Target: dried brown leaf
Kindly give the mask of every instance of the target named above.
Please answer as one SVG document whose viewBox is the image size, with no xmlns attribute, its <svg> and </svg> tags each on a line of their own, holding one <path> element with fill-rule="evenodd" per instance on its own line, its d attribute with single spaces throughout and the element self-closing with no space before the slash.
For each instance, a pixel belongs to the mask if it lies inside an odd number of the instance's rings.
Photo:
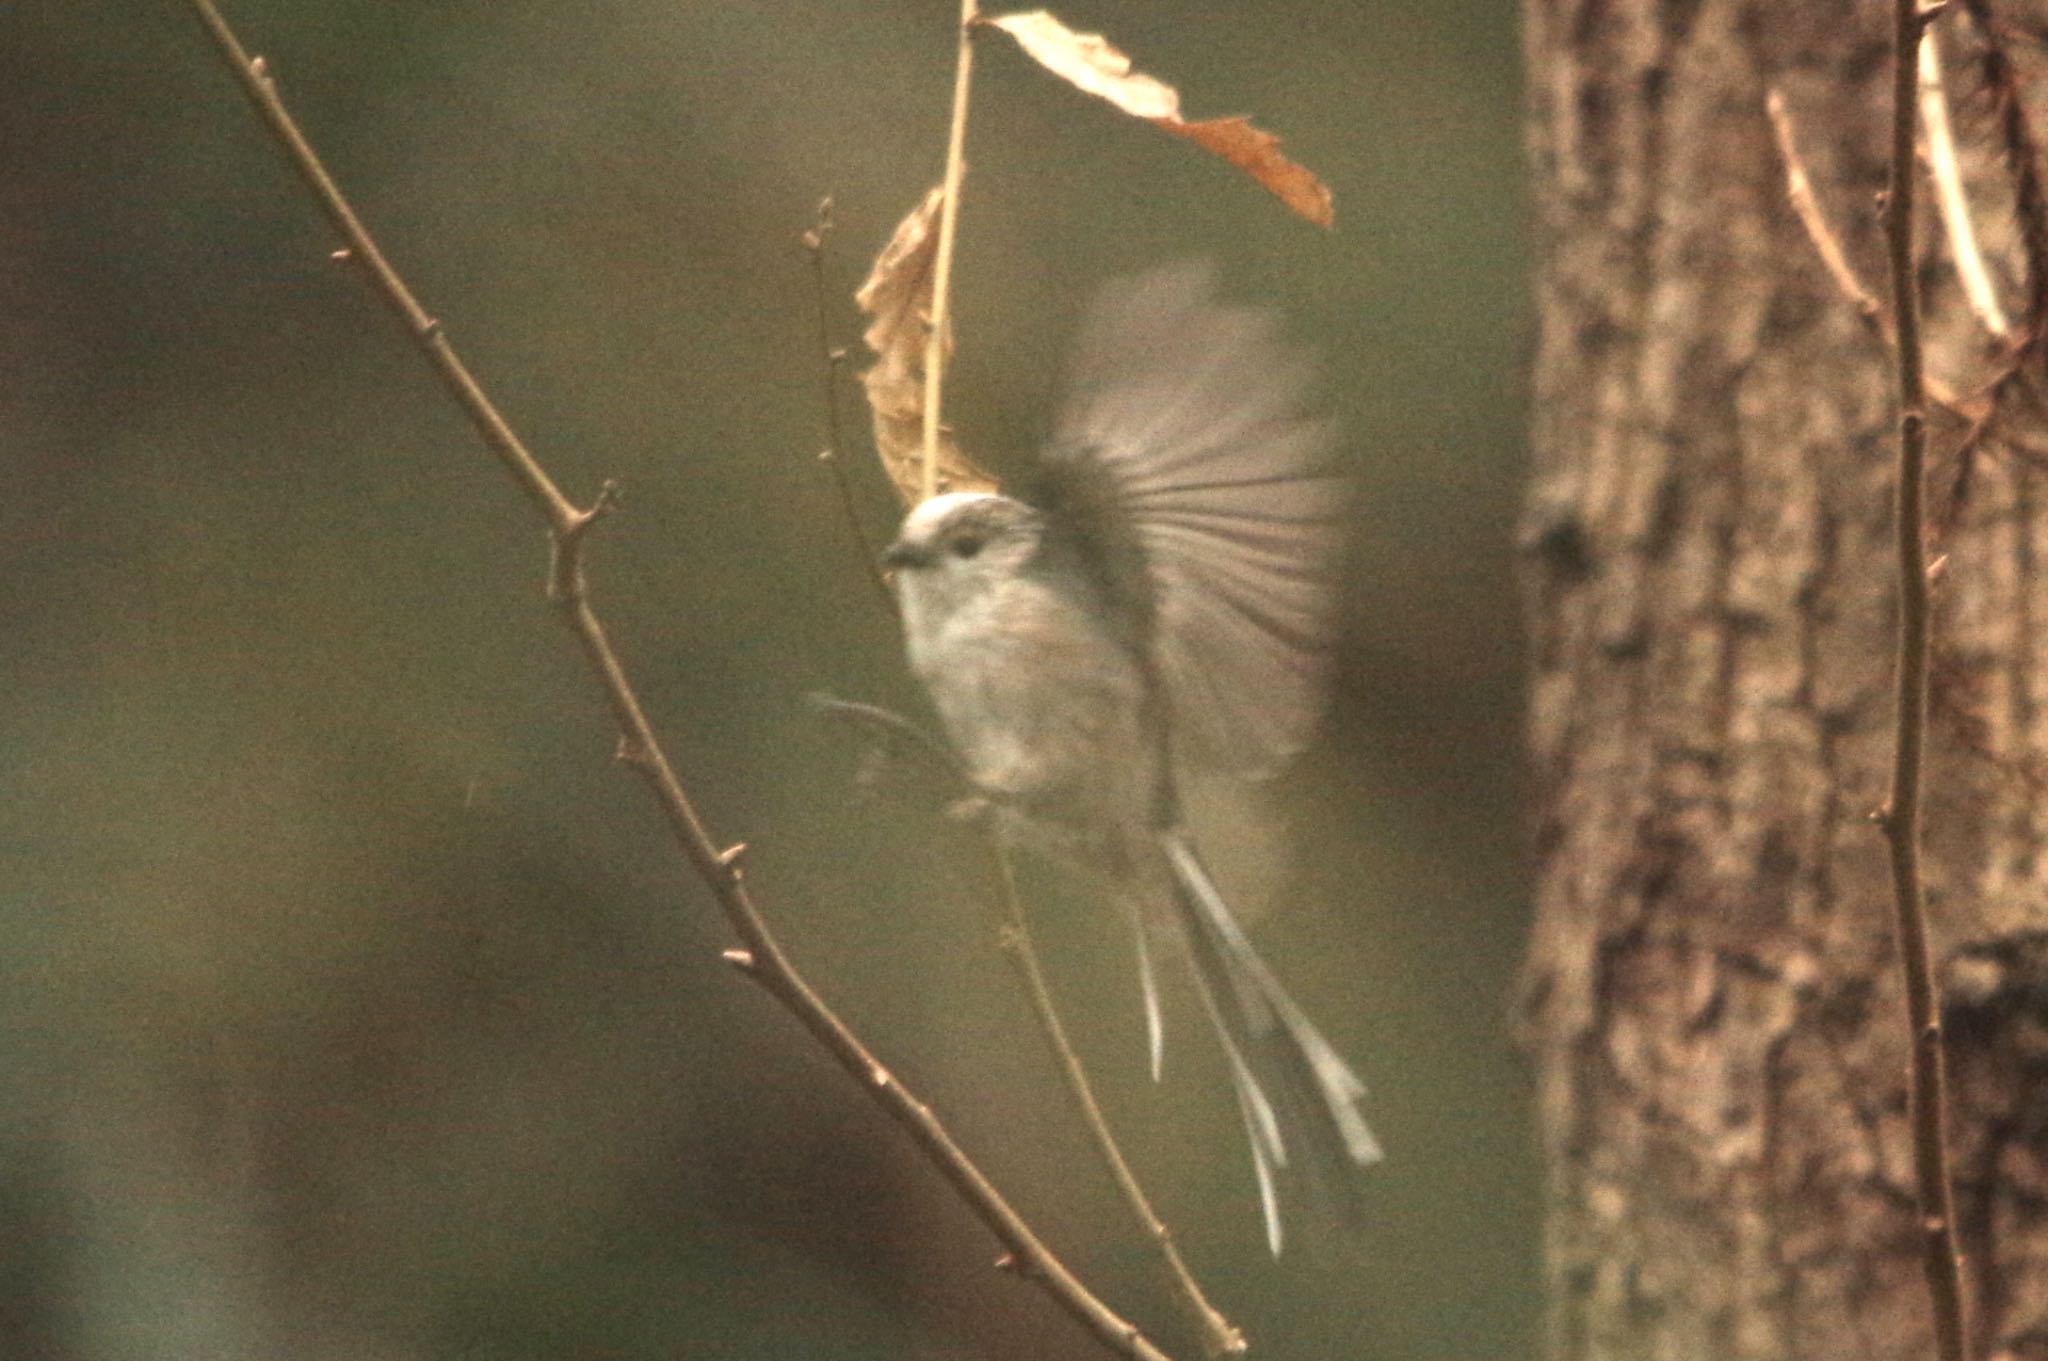
<svg viewBox="0 0 2048 1361">
<path fill-rule="evenodd" d="M 1235 117 L 1189 122 L 1181 117 L 1178 92 L 1172 87 L 1133 68 L 1129 58 L 1100 35 L 1072 31 L 1047 10 L 996 16 L 980 21 L 1007 32 L 1041 66 L 1078 88 L 1236 165 L 1300 216 L 1327 229 L 1335 220 L 1331 191 L 1312 172 L 1281 154 L 1277 137 L 1253 126 L 1246 117 Z"/>
<path fill-rule="evenodd" d="M 878 359 L 862 378 L 873 420 L 877 452 L 885 472 L 906 506 L 919 500 L 921 485 L 922 431 L 926 388 L 925 364 L 933 304 L 933 268 L 937 245 L 937 223 L 944 192 L 936 186 L 897 228 L 854 297 L 857 305 L 871 320 L 862 338 Z M 939 491 L 994 490 L 996 481 L 966 458 L 942 426 L 939 438 L 937 484 Z M 951 349 L 950 335 L 942 343 L 947 354 Z"/>
<path fill-rule="evenodd" d="M 1334 221 L 1333 193 L 1314 173 L 1279 152 L 1280 138 L 1254 126 L 1243 116 L 1189 122 L 1170 117 L 1151 120 L 1167 132 L 1193 142 L 1243 170 L 1298 215 L 1319 226 L 1330 229 Z"/>
</svg>

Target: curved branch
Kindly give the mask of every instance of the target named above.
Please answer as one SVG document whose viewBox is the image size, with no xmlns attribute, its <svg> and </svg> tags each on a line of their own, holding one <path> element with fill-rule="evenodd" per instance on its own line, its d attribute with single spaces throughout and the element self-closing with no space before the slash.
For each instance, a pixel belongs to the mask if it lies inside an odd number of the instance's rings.
<svg viewBox="0 0 2048 1361">
<path fill-rule="evenodd" d="M 616 499 L 609 487 L 585 510 L 569 500 L 524 446 L 363 226 L 287 110 L 262 58 L 249 55 L 211 0 L 189 0 L 258 113 L 285 149 L 294 168 L 345 243 L 345 257 L 360 265 L 373 289 L 396 313 L 483 439 L 547 523 L 552 549 L 548 595 L 599 680 L 619 732 L 619 757 L 646 779 L 681 850 L 712 893 L 743 947 L 726 952 L 726 959 L 786 1007 L 885 1112 L 901 1126 L 1005 1248 L 1004 1264 L 1038 1283 L 1104 1346 L 1137 1361 L 1169 1361 L 1164 1353 L 1091 1293 L 1047 1247 L 947 1132 L 930 1108 L 900 1084 L 796 971 L 750 897 L 742 871 L 743 844 L 720 847 L 704 824 L 663 750 L 588 598 L 581 553 L 590 531 Z"/>
</svg>

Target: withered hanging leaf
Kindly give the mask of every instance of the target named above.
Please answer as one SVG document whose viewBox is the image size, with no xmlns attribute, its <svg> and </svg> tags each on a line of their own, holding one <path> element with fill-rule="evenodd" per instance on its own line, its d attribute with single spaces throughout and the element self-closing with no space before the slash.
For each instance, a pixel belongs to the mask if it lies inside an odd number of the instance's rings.
<svg viewBox="0 0 2048 1361">
<path fill-rule="evenodd" d="M 1084 92 L 1100 97 L 1126 112 L 1207 149 L 1240 168 L 1300 216 L 1327 229 L 1335 220 L 1331 191 L 1312 173 L 1279 152 L 1279 139 L 1239 117 L 1189 122 L 1181 117 L 1178 91 L 1153 77 L 1133 70 L 1129 58 L 1100 35 L 1074 32 L 1047 10 L 990 17 L 979 22 L 1004 30 L 1039 64 Z"/>
<path fill-rule="evenodd" d="M 1077 33 L 1049 12 L 1041 10 L 987 18 L 985 22 L 1010 34 L 1033 59 L 1080 90 L 1107 100 L 1134 117 L 1148 119 L 1179 118 L 1179 96 L 1173 88 L 1150 76 L 1132 70 L 1131 60 L 1099 34 Z"/>
<path fill-rule="evenodd" d="M 1300 216 L 1327 229 L 1334 221 L 1333 194 L 1314 173 L 1280 153 L 1278 137 L 1254 126 L 1243 115 L 1223 118 L 1188 122 L 1173 117 L 1151 120 L 1168 132 L 1191 141 L 1239 167 Z"/>
<path fill-rule="evenodd" d="M 906 506 L 916 503 L 921 493 L 922 433 L 926 386 L 925 362 L 933 305 L 933 271 L 937 246 L 937 223 L 944 190 L 936 186 L 897 228 L 854 297 L 857 305 L 871 320 L 862 338 L 878 360 L 861 378 L 872 414 L 877 451 L 883 468 Z M 939 434 L 937 481 L 938 491 L 993 490 L 997 483 L 963 455 L 943 426 Z M 951 336 L 941 342 L 950 354 Z"/>
</svg>

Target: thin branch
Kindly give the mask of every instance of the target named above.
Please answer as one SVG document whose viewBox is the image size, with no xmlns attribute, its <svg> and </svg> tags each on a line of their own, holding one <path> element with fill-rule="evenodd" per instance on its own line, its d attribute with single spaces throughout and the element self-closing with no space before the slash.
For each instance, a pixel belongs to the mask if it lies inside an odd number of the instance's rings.
<svg viewBox="0 0 2048 1361">
<path fill-rule="evenodd" d="M 1967 301 L 1989 334 L 2002 343 L 2009 338 L 2012 327 L 1999 302 L 1979 246 L 1962 177 L 1950 122 L 1937 33 L 1931 26 L 1924 33 L 1918 60 L 1919 112 L 1926 135 L 1926 154 L 1937 203 L 1949 240 L 1959 280 Z"/>
<path fill-rule="evenodd" d="M 1983 44 L 1978 60 L 1982 79 L 1995 104 L 2000 142 L 2014 188 L 2014 206 L 2025 267 L 2023 290 L 2026 301 L 2022 343 L 2031 346 L 2039 342 L 2048 323 L 2048 187 L 2043 187 L 2038 144 L 2021 96 L 2019 76 L 2005 47 L 2004 31 L 1993 14 L 1991 0 L 1961 0 Z"/>
<path fill-rule="evenodd" d="M 1108 1171 L 1142 1232 L 1158 1247 L 1170 1287 L 1200 1332 L 1207 1355 L 1218 1360 L 1242 1356 L 1248 1347 L 1241 1331 L 1210 1303 L 1181 1256 L 1168 1227 L 1156 1213 L 1120 1148 L 1093 1091 L 1092 1084 L 1060 1018 L 1035 947 L 1009 853 L 993 822 L 1000 800 L 979 790 L 966 768 L 948 745 L 903 717 L 880 707 L 815 693 L 807 698 L 812 708 L 829 718 L 856 726 L 900 752 L 917 757 L 961 797 L 954 809 L 972 811 L 983 835 L 1000 904 L 998 939 L 1019 975 L 1040 1026 Z"/>
<path fill-rule="evenodd" d="M 1797 147 L 1795 132 L 1782 92 L 1774 86 L 1766 90 L 1766 108 L 1786 175 L 1788 200 L 1836 287 L 1868 324 L 1889 343 L 1891 339 L 1881 303 L 1861 282 L 1822 212 Z"/>
<path fill-rule="evenodd" d="M 1914 239 L 1915 141 L 1919 46 L 1928 17 L 1917 0 L 1895 0 L 1891 173 L 1884 214 L 1896 336 L 1895 354 L 1899 404 L 1899 446 L 1895 515 L 1900 600 L 1894 757 L 1889 796 L 1879 818 L 1889 849 L 1897 934 L 1911 1031 L 1910 1104 L 1922 1264 L 1931 1298 L 1934 1332 L 1940 1361 L 1968 1361 L 1966 1317 L 1946 1136 L 1946 1079 L 1942 1029 L 1930 956 L 1920 864 L 1920 810 L 1927 709 L 1930 592 L 1924 540 L 1926 402 Z"/>
<path fill-rule="evenodd" d="M 1961 0 L 1981 41 L 1978 62 L 1980 78 L 1994 105 L 2000 146 L 2011 181 L 2022 258 L 2025 313 L 2018 335 L 2011 339 L 2002 368 L 1974 399 L 1970 427 L 1958 445 L 1948 501 L 1942 515 L 1942 529 L 1951 526 L 1964 508 L 1982 450 L 2009 394 L 2017 390 L 2034 363 L 2048 329 L 2048 187 L 2044 187 L 2039 160 L 2039 145 L 2022 99 L 2018 74 L 2006 47 L 2006 28 L 1991 11 L 1991 0 Z"/>
<path fill-rule="evenodd" d="M 189 1 L 259 113 L 380 297 L 397 313 L 494 454 L 527 494 L 548 526 L 552 548 L 548 594 L 601 684 L 619 732 L 619 757 L 641 774 L 654 794 L 683 853 L 711 891 L 743 947 L 726 952 L 726 959 L 786 1007 L 889 1116 L 902 1127 L 1004 1246 L 1005 1264 L 1038 1284 L 1107 1348 L 1138 1361 L 1167 1361 L 1164 1353 L 1088 1291 L 1044 1244 L 947 1133 L 932 1111 L 899 1083 L 794 969 L 750 897 L 741 866 L 744 844 L 721 847 L 712 839 L 662 749 L 587 594 L 581 555 L 589 531 L 614 502 L 608 489 L 585 511 L 569 501 L 520 442 L 367 232 L 288 113 L 261 58 L 250 57 L 211 0 Z"/>
<path fill-rule="evenodd" d="M 956 76 L 943 181 L 944 197 L 941 209 L 934 267 L 934 286 L 931 325 L 926 347 L 920 491 L 922 499 L 930 499 L 938 490 L 939 433 L 941 426 L 944 352 L 949 329 L 951 269 L 962 179 L 964 175 L 964 143 L 970 97 L 974 31 L 979 17 L 976 0 L 961 0 Z"/>
<path fill-rule="evenodd" d="M 1841 295 L 1847 300 L 1874 336 L 1889 349 L 1895 344 L 1893 327 L 1881 303 L 1860 280 L 1820 206 L 1798 148 L 1792 119 L 1781 91 L 1771 86 L 1766 93 L 1766 109 L 1786 176 L 1788 201 L 1820 260 Z M 1930 396 L 1939 405 L 1965 414 L 1961 398 L 1938 378 L 1925 379 Z"/>
<path fill-rule="evenodd" d="M 1955 442 L 1952 457 L 1956 468 L 1949 482 L 1947 498 L 1933 524 L 1937 542 L 1952 532 L 1967 504 L 1975 479 L 1976 469 L 1995 428 L 2009 432 L 2011 427 L 2000 425 L 2005 399 L 2018 382 L 2036 341 L 2028 337 L 2009 349 L 1998 371 L 1970 395 L 1949 407 L 1968 422 L 1963 432 Z M 1935 385 L 1931 377 L 1927 382 L 1932 396 Z"/>
<path fill-rule="evenodd" d="M 1243 1333 L 1209 1301 L 1181 1255 L 1169 1227 L 1160 1219 L 1124 1156 L 1094 1094 L 1089 1078 L 1058 1014 L 1034 946 L 1008 851 L 991 825 L 984 830 L 1003 913 L 999 934 L 1005 951 L 1014 964 L 1059 1067 L 1100 1154 L 1131 1214 L 1157 1247 L 1172 1292 L 1197 1327 L 1207 1356 L 1218 1359 L 1244 1356 L 1248 1346 Z"/>
<path fill-rule="evenodd" d="M 814 692 L 805 698 L 813 711 L 828 719 L 859 728 L 881 744 L 885 743 L 897 752 L 917 757 L 945 782 L 949 790 L 962 799 L 978 797 L 978 791 L 966 766 L 943 740 L 900 715 L 876 705 L 840 699 L 825 692 Z"/>
<path fill-rule="evenodd" d="M 813 224 L 799 238 L 810 260 L 814 286 L 826 444 L 817 458 L 828 468 L 840 499 L 843 513 L 862 560 L 866 576 L 877 591 L 885 609 L 893 617 L 898 613 L 895 597 L 883 575 L 879 560 L 880 550 L 868 533 L 843 455 L 844 445 L 838 400 L 839 374 L 847 357 L 844 348 L 832 344 L 825 262 L 825 245 L 833 228 L 833 199 L 828 195 L 819 203 Z"/>
</svg>

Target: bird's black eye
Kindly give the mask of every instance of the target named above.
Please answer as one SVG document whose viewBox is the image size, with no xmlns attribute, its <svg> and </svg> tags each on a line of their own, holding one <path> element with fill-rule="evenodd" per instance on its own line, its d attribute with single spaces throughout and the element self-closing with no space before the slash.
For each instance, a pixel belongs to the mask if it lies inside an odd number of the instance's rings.
<svg viewBox="0 0 2048 1361">
<path fill-rule="evenodd" d="M 955 557 L 962 559 L 971 559 L 978 555 L 984 546 L 985 541 L 981 536 L 969 534 L 953 539 L 948 547 Z"/>
</svg>

